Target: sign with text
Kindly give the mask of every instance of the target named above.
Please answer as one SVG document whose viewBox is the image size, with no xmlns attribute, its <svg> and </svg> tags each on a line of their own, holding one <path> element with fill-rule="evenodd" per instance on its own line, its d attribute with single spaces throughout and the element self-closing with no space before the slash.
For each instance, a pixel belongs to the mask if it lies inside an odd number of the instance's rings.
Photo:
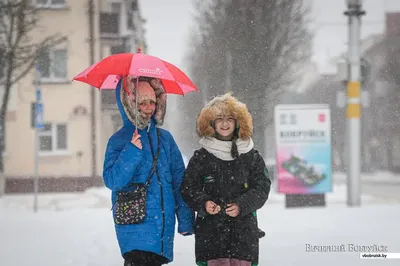
<svg viewBox="0 0 400 266">
<path fill-rule="evenodd" d="M 318 105 L 277 105 L 275 108 L 276 151 L 276 163 L 278 188 L 278 192 L 285 194 L 321 194 L 332 191 L 331 148 L 331 120 L 330 109 L 328 105 L 316 104 Z"/>
</svg>

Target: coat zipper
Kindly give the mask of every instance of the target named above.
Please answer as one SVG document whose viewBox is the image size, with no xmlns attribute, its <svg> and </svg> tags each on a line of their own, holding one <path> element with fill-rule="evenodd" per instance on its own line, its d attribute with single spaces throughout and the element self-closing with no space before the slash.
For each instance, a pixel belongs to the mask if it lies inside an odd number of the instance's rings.
<svg viewBox="0 0 400 266">
<path fill-rule="evenodd" d="M 164 241 L 163 241 L 165 230 L 165 216 L 164 203 L 163 188 L 160 177 L 158 173 L 158 171 L 157 166 L 155 172 L 157 176 L 157 180 L 160 188 L 161 203 L 162 219 L 162 224 L 161 243 L 161 255 L 165 254 L 164 253 Z M 154 159 L 154 154 L 152 145 L 150 145 L 151 147 L 151 152 L 153 156 L 153 161 Z M 150 134 L 148 134 L 147 133 L 150 144 L 151 144 L 151 141 Z M 157 143 L 157 145 L 160 145 L 160 143 Z"/>
<path fill-rule="evenodd" d="M 160 187 L 161 203 L 162 215 L 162 224 L 163 222 L 161 238 L 162 239 L 161 244 L 161 255 L 163 255 L 164 247 L 164 239 L 163 241 L 165 230 L 165 216 L 164 205 L 163 188 L 162 190 L 163 186 L 162 187 L 160 176 L 158 175 L 158 171 L 156 171 L 156 174 L 158 178 L 158 182 Z"/>
</svg>

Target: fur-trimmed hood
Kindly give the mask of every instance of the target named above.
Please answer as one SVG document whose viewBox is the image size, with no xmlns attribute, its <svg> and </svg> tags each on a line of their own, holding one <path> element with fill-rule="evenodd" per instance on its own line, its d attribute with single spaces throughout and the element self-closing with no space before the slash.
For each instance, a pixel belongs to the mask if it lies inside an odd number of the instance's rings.
<svg viewBox="0 0 400 266">
<path fill-rule="evenodd" d="M 136 77 L 128 76 L 125 81 L 125 78 L 121 79 L 117 85 L 116 90 L 116 98 L 118 107 L 124 124 L 132 124 L 141 130 L 150 125 L 150 121 L 145 119 L 140 113 L 140 110 L 136 109 L 136 105 L 130 106 L 128 101 L 134 102 L 136 95 Z M 166 113 L 166 105 L 167 95 L 163 86 L 161 80 L 153 78 L 143 77 L 139 77 L 139 81 L 147 81 L 155 91 L 156 99 L 156 109 L 154 114 L 151 119 L 154 120 L 157 126 L 163 125 L 164 120 Z M 127 88 L 123 87 L 126 83 Z M 127 94 L 127 90 L 129 90 L 129 95 Z M 136 121 L 137 116 L 137 125 L 135 125 Z M 128 98 L 133 97 L 130 99 Z"/>
<path fill-rule="evenodd" d="M 253 131 L 253 121 L 252 117 L 247 108 L 245 104 L 236 99 L 231 93 L 228 93 L 223 95 L 216 97 L 207 104 L 201 111 L 197 119 L 197 132 L 200 137 L 215 137 L 215 131 L 212 125 L 212 121 L 214 121 L 218 116 L 223 115 L 231 115 L 235 118 L 238 128 L 238 138 L 246 140 L 252 137 Z"/>
</svg>

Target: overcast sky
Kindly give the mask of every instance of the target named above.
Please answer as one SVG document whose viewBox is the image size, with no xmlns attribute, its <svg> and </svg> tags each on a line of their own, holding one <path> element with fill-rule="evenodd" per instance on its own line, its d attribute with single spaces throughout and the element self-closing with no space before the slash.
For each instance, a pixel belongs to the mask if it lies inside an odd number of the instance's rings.
<svg viewBox="0 0 400 266">
<path fill-rule="evenodd" d="M 193 8 L 192 10 L 191 0 L 140 0 L 140 3 L 143 16 L 147 21 L 146 26 L 147 31 L 146 36 L 149 47 L 148 53 L 152 55 L 158 56 L 186 70 L 186 68 L 183 58 L 187 44 L 188 35 L 192 21 Z M 322 72 L 328 59 L 338 55 L 346 51 L 346 43 L 348 38 L 347 23 L 347 18 L 343 14 L 346 7 L 346 0 L 310 0 L 312 3 L 312 18 L 314 22 L 311 26 L 315 33 L 315 37 L 313 43 L 313 59 L 318 65 Z M 366 14 L 363 18 L 362 33 L 363 37 L 373 34 L 384 32 L 384 18 L 385 11 L 400 11 L 400 0 L 364 0 L 363 4 Z"/>
</svg>

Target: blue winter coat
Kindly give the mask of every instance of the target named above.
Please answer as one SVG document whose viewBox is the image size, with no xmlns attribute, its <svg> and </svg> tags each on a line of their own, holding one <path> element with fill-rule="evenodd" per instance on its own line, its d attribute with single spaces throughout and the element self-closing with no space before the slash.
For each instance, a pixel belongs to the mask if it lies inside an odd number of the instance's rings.
<svg viewBox="0 0 400 266">
<path fill-rule="evenodd" d="M 171 262 L 173 259 L 173 245 L 175 230 L 175 213 L 177 216 L 179 233 L 187 232 L 193 234 L 194 213 L 185 203 L 180 193 L 180 186 L 183 179 L 185 167 L 180 151 L 171 134 L 167 130 L 160 129 L 160 152 L 157 166 L 159 177 L 155 172 L 152 176 L 148 191 L 146 217 L 143 223 L 139 224 L 125 225 L 114 224 L 121 254 L 134 250 L 150 251 L 165 257 Z M 123 127 L 111 136 L 108 142 L 105 157 L 103 175 L 105 185 L 112 190 L 113 217 L 115 213 L 116 192 L 123 190 L 128 190 L 127 185 L 132 182 L 140 182 L 144 183 L 150 172 L 153 160 L 149 141 L 150 137 L 155 154 L 157 147 L 157 136 L 154 118 L 148 128 L 138 131 L 141 136 L 142 150 L 132 144 L 131 140 L 135 127 L 126 115 L 119 96 L 121 87 L 120 82 L 116 89 L 116 101 L 123 120 Z M 165 214 L 164 219 L 162 214 L 163 210 Z"/>
</svg>

